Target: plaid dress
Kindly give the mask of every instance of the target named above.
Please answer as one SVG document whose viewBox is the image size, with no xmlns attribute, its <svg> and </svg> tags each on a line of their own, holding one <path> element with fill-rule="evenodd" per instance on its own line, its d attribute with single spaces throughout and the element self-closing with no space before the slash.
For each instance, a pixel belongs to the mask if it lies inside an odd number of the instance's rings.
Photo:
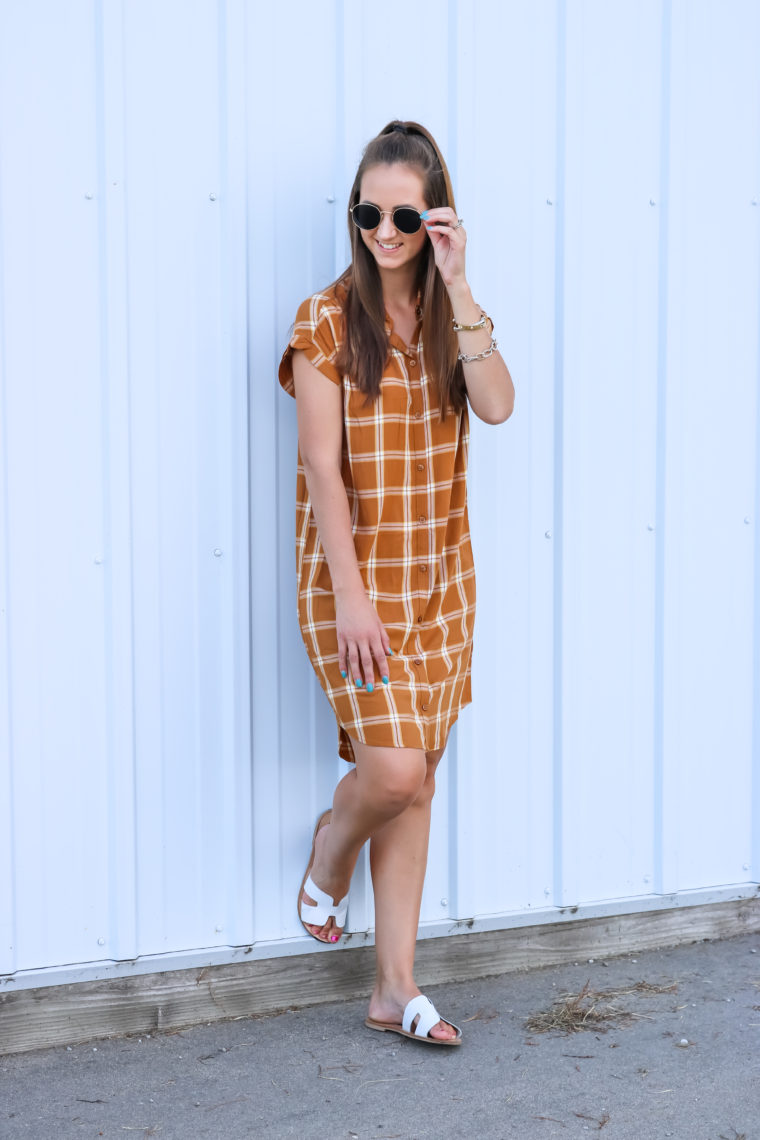
<svg viewBox="0 0 760 1140">
<path fill-rule="evenodd" d="M 377 400 L 368 402 L 347 376 L 340 375 L 334 363 L 341 340 L 343 287 L 336 285 L 305 300 L 298 309 L 293 334 L 279 366 L 279 383 L 293 396 L 292 351 L 302 349 L 314 366 L 342 390 L 344 425 L 342 475 L 349 503 L 358 566 L 368 594 L 389 636 L 393 656 L 388 659 L 390 684 L 376 682 L 373 693 L 356 687 L 350 674 L 345 680 L 339 670 L 334 600 L 330 574 L 313 515 L 302 460 L 297 456 L 296 553 L 299 623 L 306 650 L 338 721 L 340 756 L 354 762 L 351 738 L 373 746 L 418 748 L 429 752 L 443 747 L 461 708 L 470 702 L 471 655 L 475 610 L 475 577 L 469 531 L 466 492 L 468 408 L 440 419 L 436 394 L 425 367 L 422 321 L 418 321 L 411 345 L 405 345 L 386 316 L 390 351 Z"/>
</svg>

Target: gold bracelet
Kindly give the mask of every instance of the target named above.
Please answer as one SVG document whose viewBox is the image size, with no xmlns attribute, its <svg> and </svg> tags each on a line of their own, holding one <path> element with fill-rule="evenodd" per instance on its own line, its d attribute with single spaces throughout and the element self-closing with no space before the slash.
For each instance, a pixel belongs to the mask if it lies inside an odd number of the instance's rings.
<svg viewBox="0 0 760 1140">
<path fill-rule="evenodd" d="M 478 353 L 472 354 L 468 354 L 458 353 L 458 360 L 467 363 L 485 359 L 492 355 L 499 344 L 494 337 L 491 337 L 491 342 L 489 348 Z"/>
<path fill-rule="evenodd" d="M 481 308 L 481 319 L 475 324 L 459 324 L 453 316 L 452 321 L 453 329 L 455 332 L 466 331 L 475 331 L 485 327 L 487 321 L 491 320 Z"/>
</svg>

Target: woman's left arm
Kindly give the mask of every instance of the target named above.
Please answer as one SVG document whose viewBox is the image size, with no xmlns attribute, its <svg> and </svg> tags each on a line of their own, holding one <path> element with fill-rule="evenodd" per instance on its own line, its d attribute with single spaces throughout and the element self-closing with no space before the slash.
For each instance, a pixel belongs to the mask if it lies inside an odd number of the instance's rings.
<svg viewBox="0 0 760 1140">
<path fill-rule="evenodd" d="M 501 424 L 511 415 L 514 408 L 515 390 L 509 371 L 498 349 L 494 346 L 490 321 L 486 321 L 482 327 L 457 331 L 461 356 L 475 358 L 462 360 L 465 382 L 470 406 L 480 419 L 490 424 Z M 449 206 L 427 210 L 423 217 L 433 247 L 436 264 L 445 284 L 451 301 L 455 325 L 468 326 L 480 324 L 483 312 L 474 301 L 465 274 L 465 254 L 466 234 L 454 211 Z"/>
</svg>

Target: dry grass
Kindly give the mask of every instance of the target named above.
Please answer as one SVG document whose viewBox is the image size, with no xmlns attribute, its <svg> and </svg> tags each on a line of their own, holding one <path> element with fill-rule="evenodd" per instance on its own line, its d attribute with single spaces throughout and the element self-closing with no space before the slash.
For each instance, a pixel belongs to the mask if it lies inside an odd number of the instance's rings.
<svg viewBox="0 0 760 1140">
<path fill-rule="evenodd" d="M 567 1035 L 585 1030 L 605 1032 L 612 1027 L 618 1027 L 645 1016 L 628 1010 L 615 1003 L 616 999 L 633 994 L 649 994 L 672 993 L 677 991 L 677 982 L 666 985 L 656 985 L 643 981 L 638 982 L 632 986 L 598 991 L 591 988 L 589 979 L 578 994 L 566 993 L 557 998 L 549 1009 L 532 1015 L 525 1021 L 525 1027 L 532 1033 L 559 1032 Z"/>
</svg>

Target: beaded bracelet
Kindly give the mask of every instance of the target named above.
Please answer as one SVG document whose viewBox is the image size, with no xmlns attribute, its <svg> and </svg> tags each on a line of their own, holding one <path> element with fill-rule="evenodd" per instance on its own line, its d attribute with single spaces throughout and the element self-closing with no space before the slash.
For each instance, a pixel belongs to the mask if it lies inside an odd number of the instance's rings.
<svg viewBox="0 0 760 1140">
<path fill-rule="evenodd" d="M 479 360 L 483 360 L 492 355 L 495 350 L 498 346 L 498 343 L 494 337 L 491 337 L 491 342 L 489 348 L 478 353 L 472 354 L 468 354 L 458 353 L 458 360 L 467 363 Z"/>
<path fill-rule="evenodd" d="M 456 321 L 456 318 L 452 317 L 452 324 L 454 332 L 467 331 L 475 331 L 485 327 L 486 322 L 491 320 L 481 308 L 481 319 L 475 324 L 461 324 Z"/>
</svg>

